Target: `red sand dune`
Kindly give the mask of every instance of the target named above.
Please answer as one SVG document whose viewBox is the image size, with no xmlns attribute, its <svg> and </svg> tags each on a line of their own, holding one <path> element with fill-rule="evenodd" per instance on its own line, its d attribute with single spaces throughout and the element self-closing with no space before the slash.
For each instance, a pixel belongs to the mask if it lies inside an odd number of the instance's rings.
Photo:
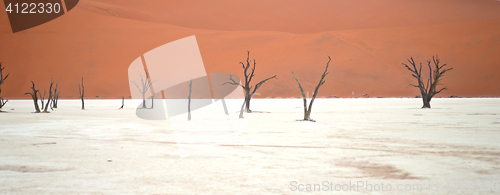
<svg viewBox="0 0 500 195">
<path fill-rule="evenodd" d="M 227 0 L 205 1 L 201 0 L 185 1 L 153 0 L 146 1 L 124 0 L 82 0 L 77 7 L 62 17 L 37 27 L 17 33 L 12 33 L 6 13 L 0 13 L 0 60 L 11 75 L 2 87 L 2 96 L 8 98 L 30 98 L 24 93 L 29 91 L 32 79 L 40 90 L 48 90 L 51 77 L 58 83 L 63 98 L 76 98 L 78 94 L 78 78 L 85 77 L 86 97 L 116 98 L 130 95 L 127 69 L 131 62 L 144 53 L 164 44 L 187 36 L 196 35 L 207 72 L 226 72 L 242 76 L 242 70 L 238 62 L 246 60 L 246 51 L 251 50 L 251 57 L 257 60 L 256 81 L 277 74 L 279 80 L 271 80 L 259 89 L 260 97 L 299 97 L 300 93 L 290 71 L 295 71 L 304 88 L 311 95 L 328 60 L 327 55 L 333 57 L 325 85 L 320 90 L 320 96 L 358 97 L 362 95 L 392 97 L 419 95 L 418 90 L 408 85 L 415 82 L 409 73 L 401 64 L 412 55 L 417 62 L 424 63 L 437 53 L 442 61 L 455 69 L 443 77 L 443 84 L 449 88 L 439 96 L 500 96 L 500 2 L 491 0 L 466 0 L 414 1 L 382 0 L 377 1 L 321 0 L 304 1 L 296 0 L 273 0 L 241 1 Z"/>
</svg>

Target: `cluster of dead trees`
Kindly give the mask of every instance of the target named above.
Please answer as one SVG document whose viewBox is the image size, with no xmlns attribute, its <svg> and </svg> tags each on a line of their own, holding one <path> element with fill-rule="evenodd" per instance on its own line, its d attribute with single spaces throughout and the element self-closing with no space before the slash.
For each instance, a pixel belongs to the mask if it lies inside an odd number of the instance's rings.
<svg viewBox="0 0 500 195">
<path fill-rule="evenodd" d="M 47 94 L 48 93 L 44 90 L 43 95 L 35 86 L 35 82 L 31 81 L 32 84 L 30 92 L 25 93 L 26 95 L 30 95 L 34 103 L 35 111 L 35 113 L 49 113 L 49 108 L 54 111 L 54 108 L 58 108 L 58 101 L 60 96 L 60 92 L 58 89 L 58 83 L 56 83 L 54 88 L 54 83 L 52 78 L 51 81 L 49 88 L 48 94 L 48 98 L 46 100 L 45 98 Z M 81 100 L 82 105 L 81 109 L 83 110 L 85 109 L 84 98 L 84 93 L 83 76 L 80 82 L 80 79 L 79 82 L 79 96 Z M 39 99 L 41 104 L 39 104 Z"/>
<path fill-rule="evenodd" d="M 429 70 L 428 78 L 425 82 L 422 70 L 422 62 L 418 67 L 412 57 L 408 58 L 409 65 L 402 63 L 411 72 L 413 77 L 417 79 L 417 85 L 411 84 L 411 86 L 419 88 L 423 102 L 422 108 L 430 108 L 430 101 L 435 95 L 446 89 L 446 87 L 440 89 L 436 86 L 440 85 L 441 77 L 447 72 L 454 68 L 444 68 L 446 64 L 440 65 L 440 59 L 436 56 L 426 62 Z M 228 82 L 223 84 L 237 85 L 241 87 L 245 94 L 244 102 L 241 107 L 239 117 L 243 118 L 244 111 L 251 114 L 250 102 L 255 93 L 263 84 L 272 79 L 276 79 L 276 75 L 267 78 L 252 86 L 251 82 L 255 75 L 256 63 L 256 59 L 250 60 L 250 53 L 248 50 L 246 61 L 240 63 L 242 67 L 244 76 L 244 80 L 239 82 L 230 77 Z M 48 92 L 44 90 L 43 95 L 39 90 L 35 88 L 35 84 L 32 80 L 31 92 L 24 93 L 31 96 L 33 100 L 35 109 L 35 113 L 48 113 L 49 108 L 52 110 L 57 107 L 60 91 L 58 91 L 58 82 L 55 86 L 52 78 L 49 88 L 47 100 L 45 98 Z M 313 103 L 318 93 L 320 87 L 325 83 L 325 79 L 328 74 L 328 69 L 331 59 L 328 55 L 328 60 L 324 71 L 314 91 L 312 98 L 308 104 L 306 96 L 302 87 L 292 70 L 292 76 L 297 83 L 303 99 L 304 113 L 303 121 L 314 121 L 311 117 Z M 146 79 L 141 75 L 141 84 L 131 81 L 141 93 L 143 98 L 142 108 L 146 108 L 146 93 L 151 88 L 153 83 L 150 78 L 148 73 L 145 69 L 146 75 Z M 79 81 L 79 95 L 82 105 L 81 110 L 85 109 L 84 95 L 85 91 L 83 77 Z M 0 61 L 0 96 L 1 94 L 1 87 L 10 74 L 3 76 L 4 69 Z M 192 78 L 189 85 L 188 108 L 188 120 L 192 119 L 190 106 L 191 98 Z M 9 101 L 0 97 L 0 110 Z M 123 109 L 124 103 L 124 98 L 122 95 L 122 105 L 119 109 Z M 151 97 L 154 103 L 154 95 L 152 92 Z M 41 106 L 38 105 L 40 100 Z M 155 105 L 152 103 L 151 108 Z"/>
<path fill-rule="evenodd" d="M 60 91 L 58 91 L 58 83 L 56 83 L 54 88 L 54 83 L 52 78 L 51 81 L 49 88 L 48 94 L 48 98 L 46 100 L 45 98 L 47 94 L 48 93 L 44 90 L 43 95 L 35 86 L 35 82 L 31 81 L 32 84 L 31 91 L 24 94 L 29 95 L 30 95 L 34 103 L 35 111 L 35 113 L 49 113 L 48 109 L 50 108 L 52 111 L 54 108 L 58 108 L 58 102 L 60 95 Z M 85 90 L 83 82 L 83 76 L 80 82 L 80 79 L 79 82 L 79 97 L 81 100 L 81 105 L 82 103 L 81 109 L 83 110 L 85 109 L 84 94 Z M 38 103 L 39 99 L 41 104 L 39 105 Z M 46 102 L 44 101 L 47 100 Z"/>
<path fill-rule="evenodd" d="M 32 83 L 31 92 L 24 93 L 31 96 L 34 102 L 35 112 L 36 113 L 41 113 L 41 112 L 45 113 L 49 113 L 48 109 L 50 108 L 52 110 L 57 107 L 58 101 L 60 95 L 60 91 L 58 91 L 58 82 L 54 88 L 53 86 L 54 83 L 52 78 L 50 85 L 48 94 L 48 98 L 46 103 L 44 103 L 46 93 L 45 89 L 43 94 L 41 94 L 39 90 L 35 88 L 35 85 L 33 81 L 30 82 Z M 41 107 L 39 106 L 38 101 L 40 97 Z"/>
<path fill-rule="evenodd" d="M 424 82 L 422 71 L 422 66 L 421 62 L 418 70 L 413 58 L 408 59 L 411 65 L 403 64 L 406 68 L 412 72 L 412 76 L 416 78 L 419 84 L 415 85 L 410 85 L 419 88 L 423 102 L 423 108 L 430 108 L 430 101 L 435 95 L 446 89 L 446 87 L 440 89 L 436 86 L 440 85 L 441 77 L 448 71 L 454 68 L 443 68 L 447 65 L 445 64 L 440 65 L 440 61 L 438 57 L 433 56 L 432 59 L 427 61 L 429 72 L 427 82 Z M 252 61 L 250 59 L 249 52 L 248 50 L 246 63 L 240 62 L 242 66 L 244 75 L 244 80 L 241 84 L 230 77 L 228 82 L 224 83 L 225 84 L 238 85 L 242 87 L 245 93 L 245 99 L 240 111 L 240 118 L 243 118 L 243 108 L 248 113 L 252 112 L 250 108 L 250 101 L 258 88 L 267 81 L 277 77 L 275 75 L 261 81 L 252 87 L 250 83 L 255 75 L 255 68 L 256 62 L 254 58 L 253 62 L 253 66 L 250 65 Z M 319 89 L 325 82 L 325 78 L 328 73 L 328 69 L 331 59 L 328 55 L 328 60 L 324 71 L 315 89 L 311 100 L 308 105 L 306 96 L 302 87 L 299 81 L 295 76 L 295 74 L 292 70 L 292 75 L 297 83 L 303 98 L 304 116 L 302 120 L 305 121 L 314 121 L 311 117 L 313 103 L 318 93 Z"/>
<path fill-rule="evenodd" d="M 426 83 L 423 81 L 422 70 L 422 65 L 421 63 L 418 70 L 412 57 L 409 60 L 411 67 L 403 63 L 407 69 L 411 71 L 413 76 L 417 79 L 419 85 L 411 85 L 419 88 L 421 93 L 424 104 L 422 108 L 430 108 L 430 100 L 436 95 L 447 88 L 437 89 L 437 85 L 440 85 L 441 77 L 448 71 L 453 68 L 445 69 L 446 64 L 441 65 L 438 56 L 434 57 L 428 61 L 429 74 L 429 78 Z M 239 85 L 244 90 L 245 98 L 240 110 L 240 118 L 243 118 L 243 112 L 251 113 L 250 102 L 257 90 L 266 82 L 271 79 L 275 79 L 276 75 L 267 78 L 257 83 L 256 85 L 252 86 L 251 82 L 255 75 L 255 71 L 256 63 L 255 59 L 250 60 L 250 53 L 248 50 L 246 62 L 240 62 L 243 70 L 244 80 L 239 82 L 230 77 L 228 82 L 223 84 Z M 328 74 L 328 69 L 331 59 L 328 55 L 328 60 L 324 71 L 314 91 L 312 98 L 308 105 L 307 99 L 301 84 L 295 76 L 295 74 L 292 70 L 292 76 L 297 83 L 303 99 L 304 115 L 302 121 L 314 121 L 311 117 L 312 108 L 314 101 L 318 94 L 320 87 L 325 83 L 325 79 Z M 188 120 L 192 119 L 191 118 L 190 110 L 188 104 Z M 435 64 L 431 67 L 431 63 Z M 191 84 L 190 86 L 190 93 L 191 91 Z M 190 94 L 189 96 L 189 102 L 190 100 Z"/>
<path fill-rule="evenodd" d="M 253 66 L 251 66 L 252 62 L 250 59 L 250 53 L 248 50 L 246 62 L 239 62 L 242 66 L 244 75 L 244 81 L 241 83 L 236 81 L 230 77 L 228 82 L 224 83 L 225 84 L 238 85 L 242 87 L 245 94 L 245 98 L 240 110 L 239 118 L 243 118 L 243 111 L 244 109 L 247 113 L 251 113 L 250 104 L 251 99 L 259 88 L 266 82 L 271 79 L 275 79 L 277 75 L 272 76 L 265 79 L 259 82 L 254 86 L 251 85 L 251 82 L 255 74 L 256 61 L 253 58 Z M 314 94 L 308 106 L 307 104 L 307 100 L 303 89 L 298 80 L 295 76 L 294 72 L 292 70 L 292 76 L 296 81 L 301 92 L 303 98 L 304 106 L 304 116 L 303 121 L 315 121 L 310 117 L 312 110 L 312 106 L 315 99 L 318 93 L 319 89 L 325 82 L 325 78 L 328 73 L 328 67 L 331 59 L 328 55 L 329 60 L 318 84 L 315 89 Z"/>
</svg>

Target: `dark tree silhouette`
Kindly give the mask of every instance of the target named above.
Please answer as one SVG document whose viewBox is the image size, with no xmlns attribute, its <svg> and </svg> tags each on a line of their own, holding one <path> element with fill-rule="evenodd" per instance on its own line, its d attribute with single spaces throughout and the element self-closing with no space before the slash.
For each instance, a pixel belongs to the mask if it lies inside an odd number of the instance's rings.
<svg viewBox="0 0 500 195">
<path fill-rule="evenodd" d="M 144 81 L 144 79 L 141 74 L 140 76 L 141 78 L 141 86 L 138 85 L 135 81 L 131 81 L 137 88 L 142 95 L 143 99 L 143 103 L 142 108 L 146 108 L 146 94 L 148 90 L 152 87 L 153 82 L 149 79 L 149 75 L 147 71 L 146 72 L 146 81 Z M 152 107 L 153 109 L 154 96 L 153 94 L 152 97 Z"/>
<path fill-rule="evenodd" d="M 84 98 L 84 87 L 83 78 L 82 76 L 81 82 L 81 84 L 79 80 L 79 97 L 81 98 L 82 104 L 82 108 L 80 109 L 84 110 L 85 109 Z"/>
<path fill-rule="evenodd" d="M 2 67 L 2 62 L 0 62 L 0 94 L 1 96 L 1 86 L 5 81 L 8 77 L 10 73 L 8 74 L 4 77 L 3 74 L 4 67 Z M 5 105 L 8 101 L 9 100 L 5 100 L 0 96 L 0 109 L 5 106 Z"/>
<path fill-rule="evenodd" d="M 191 120 L 191 108 L 190 110 L 191 102 L 191 97 L 192 87 L 192 83 L 193 79 L 190 80 L 189 89 L 188 104 L 188 120 Z"/>
<path fill-rule="evenodd" d="M 247 57 L 246 64 L 242 62 L 240 62 L 244 71 L 244 75 L 245 79 L 244 85 L 240 84 L 240 83 L 235 81 L 231 76 L 230 79 L 231 82 L 227 82 L 223 84 L 239 85 L 240 86 L 244 89 L 245 95 L 245 99 L 244 103 L 245 105 L 245 109 L 248 113 L 252 112 L 250 108 L 250 101 L 253 96 L 255 93 L 261 86 L 263 84 L 267 81 L 271 79 L 276 78 L 276 75 L 273 76 L 263 80 L 258 83 L 254 86 L 252 87 L 250 83 L 255 75 L 255 68 L 256 62 L 254 58 L 253 61 L 253 67 L 251 67 L 251 61 L 249 57 L 249 55 L 250 51 L 247 51 Z M 243 118 L 241 113 L 239 118 Z"/>
<path fill-rule="evenodd" d="M 412 76 L 416 78 L 418 82 L 418 85 L 410 84 L 411 86 L 419 88 L 423 102 L 422 108 L 431 108 L 430 101 L 434 96 L 447 88 L 445 87 L 437 91 L 437 85 L 440 85 L 441 77 L 448 71 L 454 68 L 444 69 L 447 64 L 439 65 L 440 61 L 437 54 L 435 58 L 433 55 L 432 61 L 428 60 L 429 76 L 425 85 L 422 76 L 422 63 L 420 63 L 418 70 L 415 63 L 412 57 L 407 61 L 412 65 L 410 66 L 404 63 L 402 63 L 408 70 L 412 72 Z M 431 65 L 433 61 L 434 67 L 434 71 Z"/>
<path fill-rule="evenodd" d="M 59 96 L 60 95 L 60 91 L 58 91 L 58 83 L 56 83 L 56 85 L 54 89 L 54 93 L 52 99 L 51 105 L 51 109 L 56 108 L 57 108 Z"/>
<path fill-rule="evenodd" d="M 24 94 L 28 94 L 31 95 L 32 98 L 34 102 L 35 112 L 35 113 L 39 113 L 41 112 L 38 104 L 38 96 L 39 90 L 35 89 L 35 85 L 33 81 L 31 81 L 32 83 L 32 88 L 31 86 L 32 92 L 28 92 Z"/>
<path fill-rule="evenodd" d="M 45 106 L 44 111 L 42 112 L 46 113 L 50 112 L 48 111 L 49 105 L 51 101 L 52 97 L 52 91 L 53 83 L 53 79 L 51 79 L 51 82 L 49 90 L 49 94 L 46 105 Z"/>
<path fill-rule="evenodd" d="M 303 89 L 300 83 L 296 77 L 295 76 L 293 71 L 292 70 L 292 75 L 298 84 L 299 88 L 300 88 L 303 99 L 304 112 L 304 116 L 303 120 L 306 121 L 311 121 L 315 122 L 315 120 L 311 119 L 310 116 L 312 110 L 312 106 L 315 99 L 317 95 L 319 89 L 325 82 L 325 78 L 328 73 L 327 71 L 331 60 L 331 59 L 328 55 L 329 60 L 327 63 L 324 73 L 323 73 L 319 82 L 315 89 L 313 96 L 309 104 L 309 106 L 307 106 L 307 100 Z"/>
</svg>

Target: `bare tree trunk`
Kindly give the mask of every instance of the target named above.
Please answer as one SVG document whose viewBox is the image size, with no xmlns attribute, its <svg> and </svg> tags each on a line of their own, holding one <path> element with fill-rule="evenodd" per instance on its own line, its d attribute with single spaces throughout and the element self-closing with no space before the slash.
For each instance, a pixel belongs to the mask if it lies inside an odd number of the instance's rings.
<svg viewBox="0 0 500 195">
<path fill-rule="evenodd" d="M 55 97 L 54 102 L 54 108 L 58 108 L 58 104 L 59 92 L 58 92 Z"/>
<path fill-rule="evenodd" d="M 246 106 L 246 111 L 247 113 L 251 113 L 252 111 L 250 109 L 250 105 L 251 97 L 249 96 L 246 101 L 246 104 L 245 108 Z"/>
<path fill-rule="evenodd" d="M 221 101 L 223 105 L 223 109 L 224 109 L 226 115 L 230 115 L 229 114 L 226 103 L 225 104 L 225 99 L 223 98 L 222 97 Z"/>
<path fill-rule="evenodd" d="M 55 94 L 52 99 L 49 100 L 50 104 L 50 106 L 51 110 L 54 110 L 54 100 L 53 100 L 55 96 Z"/>
<path fill-rule="evenodd" d="M 302 87 L 301 86 L 300 82 L 298 80 L 295 76 L 293 70 L 292 73 L 293 77 L 296 81 L 297 82 L 302 94 L 304 107 L 304 121 L 311 121 L 316 122 L 310 117 L 312 110 L 312 106 L 314 101 L 316 97 L 320 87 L 325 83 L 325 78 L 328 73 L 328 69 L 331 59 L 328 55 L 329 60 L 327 63 L 324 73 L 323 73 L 319 82 L 315 89 L 313 96 L 309 104 L 309 106 L 307 106 L 307 101 L 306 96 Z"/>
<path fill-rule="evenodd" d="M 124 96 L 121 96 L 122 100 L 122 104 L 120 108 L 118 109 L 123 109 L 124 107 Z"/>
<path fill-rule="evenodd" d="M 143 94 L 143 104 L 142 108 L 146 108 L 146 101 L 145 94 Z"/>
<path fill-rule="evenodd" d="M 323 73 L 321 78 L 320 81 L 316 87 L 312 98 L 309 104 L 309 107 L 307 112 L 307 116 L 311 121 L 310 116 L 310 115 L 312 111 L 312 106 L 315 99 L 318 93 L 320 86 L 322 86 L 325 82 L 324 78 L 325 78 L 328 73 L 327 71 L 328 69 L 329 64 L 331 60 L 331 59 L 328 55 L 329 60 L 325 69 L 324 73 Z"/>
<path fill-rule="evenodd" d="M 58 103 L 59 93 L 61 92 L 55 92 L 54 96 L 53 97 L 53 106 L 51 107 L 55 108 L 58 108 Z"/>
<path fill-rule="evenodd" d="M 48 113 L 49 104 L 51 99 L 52 99 L 52 90 L 53 84 L 53 80 L 52 78 L 49 90 L 49 96 L 47 100 L 48 100 L 45 106 L 44 113 Z"/>
<path fill-rule="evenodd" d="M 427 96 L 422 96 L 423 98 L 422 97 L 423 103 L 422 109 L 423 108 L 431 108 L 430 103 L 430 101 Z"/>
<path fill-rule="evenodd" d="M 249 113 L 251 112 L 250 107 L 250 101 L 251 99 L 250 94 L 247 93 L 245 96 L 245 112 Z"/>
<path fill-rule="evenodd" d="M 32 97 L 34 101 L 34 105 L 35 107 L 36 113 L 40 113 L 41 112 L 38 104 L 37 98 L 37 94 L 36 93 L 38 92 L 35 92 L 35 93 Z"/>
<path fill-rule="evenodd" d="M 38 94 L 37 95 L 38 91 L 39 90 L 35 91 L 34 90 L 34 94 L 32 96 L 33 99 L 36 112 L 36 113 L 40 113 L 41 111 L 39 107 L 37 98 Z"/>
<path fill-rule="evenodd" d="M 35 85 L 33 81 L 31 81 L 32 83 L 32 88 L 31 86 L 32 92 L 28 92 L 24 94 L 28 94 L 31 95 L 32 98 L 34 102 L 35 110 L 36 110 L 35 113 L 39 113 L 41 112 L 38 104 L 38 92 L 40 91 L 35 89 Z"/>
<path fill-rule="evenodd" d="M 52 100 L 51 108 L 53 111 L 53 108 L 57 108 L 57 102 L 59 97 L 59 93 L 60 93 L 58 90 L 58 83 L 56 83 L 56 85 L 54 89 L 54 92 Z"/>
<path fill-rule="evenodd" d="M 44 107 L 44 101 L 46 93 L 45 89 L 43 94 L 44 95 L 40 94 L 41 108 L 43 111 Z"/>
<path fill-rule="evenodd" d="M 8 102 L 8 100 L 4 101 L 4 100 L 1 96 L 0 99 L 0 111 L 2 107 L 3 109 L 4 105 Z"/>
<path fill-rule="evenodd" d="M 293 70 L 292 72 L 293 78 L 295 79 L 298 84 L 299 87 L 303 98 L 304 117 L 303 120 L 310 120 L 310 113 L 308 113 L 307 104 L 307 100 L 304 92 L 302 87 L 301 86 L 300 82 L 298 80 L 295 76 Z"/>
<path fill-rule="evenodd" d="M 246 102 L 246 98 L 242 105 L 240 111 L 239 118 L 245 118 L 243 117 L 244 107 Z"/>
<path fill-rule="evenodd" d="M 191 120 L 191 107 L 190 109 L 191 103 L 191 99 L 192 87 L 192 83 L 193 79 L 190 80 L 189 89 L 188 104 L 188 120 Z"/>
<path fill-rule="evenodd" d="M 82 105 L 81 109 L 83 110 L 85 109 L 84 96 L 84 87 L 83 76 L 80 84 L 79 82 L 79 88 L 80 96 L 82 104 Z"/>
<path fill-rule="evenodd" d="M 154 96 L 155 95 L 151 96 L 152 100 L 152 104 L 151 109 L 155 108 L 154 107 Z"/>
<path fill-rule="evenodd" d="M 429 101 L 425 101 L 423 107 L 421 108 L 431 108 L 430 103 Z"/>
</svg>

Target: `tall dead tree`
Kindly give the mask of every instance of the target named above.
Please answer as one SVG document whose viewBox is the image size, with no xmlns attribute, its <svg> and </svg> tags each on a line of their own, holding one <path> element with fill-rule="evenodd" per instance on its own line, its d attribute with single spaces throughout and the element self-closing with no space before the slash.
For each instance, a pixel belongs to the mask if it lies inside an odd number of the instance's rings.
<svg viewBox="0 0 500 195">
<path fill-rule="evenodd" d="M 84 87 L 83 78 L 82 76 L 81 82 L 81 84 L 79 80 L 79 97 L 81 98 L 82 104 L 82 108 L 80 109 L 84 110 L 85 109 L 84 105 L 85 107 L 84 102 Z"/>
<path fill-rule="evenodd" d="M 434 57 L 433 55 L 432 61 L 428 59 L 429 77 L 425 83 L 424 82 L 422 74 L 422 62 L 418 69 L 412 57 L 407 61 L 412 65 L 410 66 L 404 63 L 402 63 L 408 70 L 412 72 L 412 76 L 416 78 L 418 82 L 418 85 L 410 84 L 411 86 L 419 88 L 422 97 L 423 103 L 422 108 L 431 108 L 430 101 L 434 96 L 447 88 L 445 87 L 437 91 L 437 85 L 440 85 L 441 77 L 448 71 L 454 69 L 452 68 L 445 69 L 444 67 L 448 64 L 439 65 L 440 61 L 437 55 Z M 431 63 L 435 64 L 434 65 L 434 69 L 432 68 Z"/>
<path fill-rule="evenodd" d="M 189 89 L 188 104 L 188 120 L 191 120 L 191 108 L 190 110 L 191 103 L 191 99 L 192 87 L 192 83 L 193 79 L 190 80 Z"/>
<path fill-rule="evenodd" d="M 307 106 L 307 101 L 306 96 L 302 87 L 300 83 L 296 77 L 295 76 L 293 71 L 292 70 L 292 75 L 293 77 L 296 81 L 297 82 L 301 92 L 303 99 L 304 112 L 304 116 L 303 120 L 306 121 L 311 121 L 315 122 L 314 120 L 310 118 L 310 115 L 312 110 L 312 106 L 315 99 L 317 95 L 319 89 L 325 82 L 325 78 L 328 73 L 327 71 L 331 60 L 331 59 L 328 55 L 329 60 L 327 63 L 324 73 L 323 73 L 319 82 L 315 89 L 313 96 L 309 104 L 309 106 Z"/>
<path fill-rule="evenodd" d="M 3 74 L 4 67 L 2 67 L 2 62 L 0 62 L 0 94 L 1 96 L 1 86 L 5 81 L 8 77 L 10 73 L 8 74 L 4 77 Z M 5 106 L 5 105 L 8 101 L 9 100 L 5 100 L 0 96 L 0 109 Z"/>
<path fill-rule="evenodd" d="M 244 89 L 245 95 L 245 102 L 244 100 L 245 107 L 245 111 L 249 113 L 251 112 L 250 105 L 250 101 L 253 96 L 255 93 L 261 86 L 263 84 L 267 81 L 271 79 L 276 78 L 276 75 L 273 76 L 263 80 L 258 83 L 254 86 L 252 88 L 251 83 L 251 82 L 253 78 L 255 75 L 255 68 L 256 62 L 254 58 L 253 61 L 253 65 L 251 68 L 251 61 L 249 57 L 249 55 L 250 51 L 247 51 L 247 57 L 246 64 L 242 62 L 240 62 L 244 71 L 244 75 L 245 79 L 244 85 L 240 84 L 242 83 L 236 82 L 230 75 L 230 81 L 232 82 L 227 82 L 223 84 L 239 85 L 240 86 Z M 240 114 L 240 118 L 242 118 L 242 114 Z"/>
<path fill-rule="evenodd" d="M 32 92 L 28 92 L 24 94 L 28 94 L 31 95 L 32 98 L 34 102 L 35 112 L 35 113 L 39 113 L 41 112 L 38 104 L 38 96 L 39 90 L 35 89 L 35 85 L 33 81 L 30 82 L 32 82 L 32 86 L 31 88 Z"/>
<path fill-rule="evenodd" d="M 149 75 L 146 71 L 146 77 L 147 77 L 145 81 L 141 74 L 140 76 L 141 78 L 141 86 L 138 85 L 135 81 L 131 81 L 137 88 L 142 95 L 143 99 L 143 103 L 142 108 L 146 108 L 146 94 L 147 92 L 151 87 L 154 82 L 151 82 L 150 78 L 149 80 Z M 154 98 L 154 95 L 152 95 L 152 98 Z M 153 107 L 153 102 L 152 104 L 152 109 Z M 154 101 L 154 99 L 151 100 Z"/>
</svg>

